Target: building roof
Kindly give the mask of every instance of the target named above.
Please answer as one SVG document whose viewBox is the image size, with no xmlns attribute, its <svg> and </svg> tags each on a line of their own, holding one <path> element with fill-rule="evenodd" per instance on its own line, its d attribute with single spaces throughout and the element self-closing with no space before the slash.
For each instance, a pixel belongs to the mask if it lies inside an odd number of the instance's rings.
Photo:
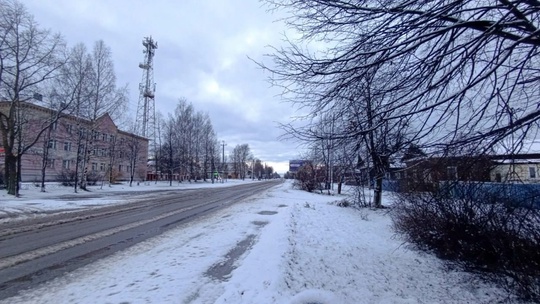
<svg viewBox="0 0 540 304">
<path fill-rule="evenodd" d="M 117 132 L 127 136 L 131 136 L 139 139 L 149 141 L 149 139 L 130 132 L 125 131 L 118 129 L 118 128 L 108 113 L 104 113 L 95 120 L 98 122 L 102 122 L 106 121 L 114 126 Z M 36 110 L 49 113 L 55 110 L 40 105 L 28 102 L 21 102 L 22 105 L 26 107 L 35 109 Z M 85 118 L 74 115 L 68 113 L 62 112 L 60 117 L 69 119 L 74 120 L 78 119 L 83 122 L 88 124 L 92 122 Z M 13 102 L 5 101 L 0 101 L 0 107 L 10 106 Z"/>
</svg>

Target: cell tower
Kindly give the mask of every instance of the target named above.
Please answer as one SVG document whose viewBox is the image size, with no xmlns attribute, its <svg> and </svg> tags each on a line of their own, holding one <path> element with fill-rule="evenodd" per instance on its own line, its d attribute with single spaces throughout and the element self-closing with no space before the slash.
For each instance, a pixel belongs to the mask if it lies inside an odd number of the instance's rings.
<svg viewBox="0 0 540 304">
<path fill-rule="evenodd" d="M 152 37 L 145 37 L 142 43 L 145 48 L 143 51 L 144 55 L 144 62 L 140 63 L 139 66 L 143 71 L 142 81 L 139 86 L 140 92 L 136 118 L 136 127 L 138 135 L 145 137 L 155 144 L 155 98 L 155 84 L 153 81 L 153 59 L 157 46 L 157 42 L 152 39 Z"/>
</svg>

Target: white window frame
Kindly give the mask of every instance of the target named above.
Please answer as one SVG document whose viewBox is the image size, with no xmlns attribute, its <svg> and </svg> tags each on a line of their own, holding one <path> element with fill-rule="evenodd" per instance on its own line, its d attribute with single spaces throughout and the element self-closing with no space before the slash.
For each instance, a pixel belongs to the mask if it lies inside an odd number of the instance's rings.
<svg viewBox="0 0 540 304">
<path fill-rule="evenodd" d="M 71 160 L 63 160 L 62 163 L 62 168 L 64 169 L 68 169 L 69 171 L 70 167 Z"/>
<path fill-rule="evenodd" d="M 532 166 L 530 166 L 529 169 L 529 178 L 532 179 L 536 179 L 537 177 L 537 172 L 536 167 Z"/>
<path fill-rule="evenodd" d="M 447 169 L 447 176 L 448 180 L 458 180 L 458 173 L 457 166 L 447 166 L 446 171 Z M 451 172 L 452 171 L 454 172 Z M 451 176 L 452 175 L 454 176 Z"/>
</svg>

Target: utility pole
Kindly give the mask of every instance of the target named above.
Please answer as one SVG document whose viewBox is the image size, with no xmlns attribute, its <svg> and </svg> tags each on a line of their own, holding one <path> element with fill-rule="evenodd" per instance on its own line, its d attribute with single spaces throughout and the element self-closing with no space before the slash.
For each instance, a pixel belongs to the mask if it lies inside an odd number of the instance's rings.
<svg viewBox="0 0 540 304">
<path fill-rule="evenodd" d="M 222 141 L 222 172 L 222 184 L 224 181 L 224 177 L 226 176 L 225 171 L 225 167 L 226 167 L 224 159 L 225 154 L 224 153 L 224 149 L 226 145 L 225 141 L 223 139 Z"/>
</svg>

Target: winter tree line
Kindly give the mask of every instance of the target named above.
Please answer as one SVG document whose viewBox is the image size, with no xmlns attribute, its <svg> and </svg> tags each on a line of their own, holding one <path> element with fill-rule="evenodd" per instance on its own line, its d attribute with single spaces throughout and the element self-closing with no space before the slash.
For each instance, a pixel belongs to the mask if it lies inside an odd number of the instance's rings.
<svg viewBox="0 0 540 304">
<path fill-rule="evenodd" d="M 330 169 L 318 174 L 331 174 L 332 163 L 354 170 L 369 163 L 375 175 L 374 206 L 381 207 L 382 182 L 392 163 L 398 161 L 410 151 L 427 156 L 464 156 L 478 159 L 494 153 L 512 155 L 529 150 L 536 140 L 540 118 L 540 0 L 436 0 L 432 1 L 410 0 L 266 0 L 268 10 L 283 12 L 289 29 L 295 32 L 284 46 L 272 48 L 268 62 L 259 62 L 260 66 L 271 72 L 271 84 L 283 88 L 283 97 L 307 113 L 300 122 L 283 125 L 286 134 L 306 144 L 310 152 L 305 158 Z M 391 208 L 396 231 L 421 249 L 433 252 L 456 266 L 477 273 L 506 287 L 520 298 L 536 302 L 540 301 L 540 215 L 537 198 L 540 194 L 531 187 L 517 188 L 513 185 L 500 184 L 499 188 L 490 188 L 471 181 L 436 186 L 433 191 L 401 194 Z"/>
<path fill-rule="evenodd" d="M 130 185 L 135 179 L 144 180 L 147 173 L 145 168 L 136 173 L 136 165 L 144 154 L 140 142 L 134 138 L 125 141 L 112 136 L 101 140 L 99 118 L 107 113 L 120 129 L 136 134 L 132 118 L 126 116 L 128 101 L 128 85 L 118 85 L 110 47 L 100 39 L 90 46 L 80 43 L 70 47 L 60 34 L 41 28 L 22 3 L 16 0 L 0 0 L 0 98 L 3 105 L 0 114 L 0 134 L 4 157 L 3 178 L 8 194 L 18 195 L 21 178 L 22 157 L 32 153 L 41 155 L 41 189 L 45 191 L 46 168 L 50 165 L 50 152 L 56 143 L 52 133 L 63 116 L 76 117 L 75 122 L 70 131 L 71 151 L 76 151 L 76 156 L 71 170 L 63 170 L 59 178 L 73 186 L 75 191 L 99 180 L 113 183 L 118 176 L 114 169 L 120 158 L 127 159 Z M 160 136 L 150 145 L 157 171 L 176 174 L 188 179 L 215 178 L 210 172 L 226 170 L 221 149 L 208 115 L 198 112 L 184 100 L 180 100 L 175 112 L 159 122 Z M 233 164 L 232 170 L 235 176 L 245 178 L 249 168 L 253 167 L 260 162 L 253 157 L 248 144 L 235 147 L 229 161 Z M 96 168 L 91 168 L 91 159 L 97 152 L 108 159 L 104 173 L 96 173 Z M 39 105 L 51 110 L 48 116 L 38 117 L 39 125 L 26 109 L 32 105 Z M 265 167 L 267 177 L 273 173 L 272 167 Z M 258 176 L 263 176 L 262 169 L 259 168 Z"/>
<path fill-rule="evenodd" d="M 263 165 L 261 160 L 254 157 L 248 144 L 237 144 L 228 156 L 224 154 L 224 142 L 219 141 L 208 114 L 196 111 L 193 105 L 184 99 L 180 99 L 173 113 L 169 113 L 167 119 L 160 119 L 158 130 L 158 135 L 156 155 L 156 167 L 158 172 L 165 173 L 171 184 L 175 175 L 179 181 L 184 180 L 210 180 L 214 183 L 217 178 L 221 180 L 230 176 L 234 178 L 244 179 L 249 178 L 271 178 L 275 177 L 272 166 Z"/>
</svg>

